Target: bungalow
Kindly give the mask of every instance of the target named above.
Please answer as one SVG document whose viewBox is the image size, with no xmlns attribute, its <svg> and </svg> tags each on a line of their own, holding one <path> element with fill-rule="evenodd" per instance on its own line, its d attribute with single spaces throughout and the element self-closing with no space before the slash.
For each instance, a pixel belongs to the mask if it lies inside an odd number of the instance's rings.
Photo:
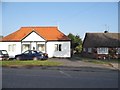
<svg viewBox="0 0 120 90">
<path fill-rule="evenodd" d="M 71 41 L 66 35 L 59 31 L 57 27 L 21 27 L 20 29 L 15 32 L 4 37 L 0 43 L 0 48 L 1 48 L 8 51 L 9 55 L 12 57 L 13 57 L 17 54 L 23 53 L 24 51 L 29 50 L 36 50 L 41 51 L 47 53 L 48 53 L 49 58 L 50 57 L 71 57 L 70 47 L 71 45 Z"/>
<path fill-rule="evenodd" d="M 103 58 L 101 59 L 112 58 L 120 58 L 120 38 L 119 40 L 120 33 L 112 33 L 107 32 L 103 33 L 86 33 L 83 43 L 83 45 L 82 56 L 87 57 L 95 58 L 99 59 Z"/>
</svg>

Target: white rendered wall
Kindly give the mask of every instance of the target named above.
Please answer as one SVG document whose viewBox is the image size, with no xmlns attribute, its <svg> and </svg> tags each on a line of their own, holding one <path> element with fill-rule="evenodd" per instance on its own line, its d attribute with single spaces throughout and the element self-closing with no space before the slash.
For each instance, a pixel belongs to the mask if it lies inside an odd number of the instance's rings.
<svg viewBox="0 0 120 90">
<path fill-rule="evenodd" d="M 21 41 L 46 41 L 44 39 L 34 32 L 33 32 L 24 39 Z"/>
<path fill-rule="evenodd" d="M 21 42 L 0 42 L 0 50 L 7 50 L 8 53 L 10 57 L 14 57 L 16 54 L 20 54 L 21 52 Z M 9 51 L 8 48 L 9 45 L 13 45 L 14 43 L 16 45 L 14 51 Z"/>
<path fill-rule="evenodd" d="M 48 50 L 46 50 L 48 54 L 49 57 L 71 57 L 70 43 L 70 41 L 48 41 L 46 44 L 46 49 Z M 60 44 L 63 46 L 61 48 L 63 49 L 60 51 L 55 51 L 55 44 Z"/>
<path fill-rule="evenodd" d="M 70 42 L 71 41 L 60 41 L 62 42 L 58 41 L 48 41 L 46 44 L 46 53 L 48 53 L 49 57 L 71 57 Z M 0 42 L 0 49 L 3 50 L 7 50 L 8 54 L 12 57 L 13 57 L 17 54 L 20 54 L 21 52 L 21 42 Z M 8 45 L 11 45 L 14 44 L 16 45 L 16 50 L 13 52 L 8 50 Z M 62 45 L 61 49 L 62 47 L 62 51 L 55 51 L 55 44 L 60 44 Z M 46 43 L 44 42 L 39 42 L 39 44 L 42 43 Z"/>
</svg>

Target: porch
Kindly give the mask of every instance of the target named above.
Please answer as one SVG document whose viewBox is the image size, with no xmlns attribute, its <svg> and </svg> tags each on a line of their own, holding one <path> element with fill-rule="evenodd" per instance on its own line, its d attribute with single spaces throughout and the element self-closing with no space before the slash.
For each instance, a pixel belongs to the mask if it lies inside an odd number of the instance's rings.
<svg viewBox="0 0 120 90">
<path fill-rule="evenodd" d="M 27 50 L 35 50 L 40 51 L 44 53 L 46 52 L 46 42 L 42 42 L 32 41 L 33 42 L 27 41 L 29 42 L 21 42 L 21 51 L 22 53 Z"/>
</svg>

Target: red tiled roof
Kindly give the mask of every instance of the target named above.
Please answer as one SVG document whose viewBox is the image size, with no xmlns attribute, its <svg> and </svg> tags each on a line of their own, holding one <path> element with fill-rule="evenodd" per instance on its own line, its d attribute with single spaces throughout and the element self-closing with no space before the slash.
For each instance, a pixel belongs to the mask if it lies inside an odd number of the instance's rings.
<svg viewBox="0 0 120 90">
<path fill-rule="evenodd" d="M 20 41 L 24 38 L 29 34 L 34 31 L 46 40 L 48 41 L 55 40 L 70 40 L 68 37 L 61 32 L 59 31 L 57 27 L 21 27 L 18 31 L 14 32 L 13 33 L 8 35 L 1 40 L 4 41 Z"/>
</svg>

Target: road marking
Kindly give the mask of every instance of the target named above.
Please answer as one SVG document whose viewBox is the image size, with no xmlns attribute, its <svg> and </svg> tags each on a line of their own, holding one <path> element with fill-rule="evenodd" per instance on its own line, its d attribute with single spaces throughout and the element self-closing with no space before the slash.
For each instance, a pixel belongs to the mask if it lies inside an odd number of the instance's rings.
<svg viewBox="0 0 120 90">
<path fill-rule="evenodd" d="M 59 71 L 60 73 L 70 78 L 72 78 L 72 76 L 71 75 L 66 73 L 62 71 Z"/>
</svg>

